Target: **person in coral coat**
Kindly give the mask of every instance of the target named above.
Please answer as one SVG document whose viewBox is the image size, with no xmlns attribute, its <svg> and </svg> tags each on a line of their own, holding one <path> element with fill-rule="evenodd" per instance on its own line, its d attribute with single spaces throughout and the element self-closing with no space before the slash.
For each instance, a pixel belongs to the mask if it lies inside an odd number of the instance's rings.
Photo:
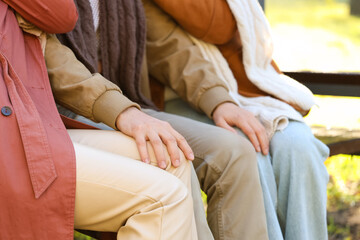
<svg viewBox="0 0 360 240">
<path fill-rule="evenodd" d="M 62 122 L 56 107 L 49 80 L 47 70 L 49 64 L 55 69 L 74 57 L 68 49 L 60 44 L 55 37 L 44 32 L 59 33 L 69 31 L 73 28 L 77 18 L 77 12 L 73 0 L 56 0 L 52 1 L 36 0 L 30 2 L 14 0 L 0 1 L 0 65 L 0 134 L 0 180 L 0 239 L 24 239 L 28 240 L 73 239 L 73 228 L 117 232 L 118 239 L 197 239 L 191 196 L 189 187 L 190 177 L 190 164 L 181 151 L 188 155 L 192 153 L 186 142 L 179 140 L 175 147 L 182 146 L 174 156 L 162 155 L 164 145 L 159 145 L 161 153 L 157 153 L 156 147 L 144 146 L 149 152 L 148 158 L 152 165 L 142 163 L 134 140 L 117 131 L 109 132 L 91 129 L 77 129 L 67 130 Z M 88 91 L 83 91 L 77 104 L 78 110 L 96 117 L 92 112 L 94 105 L 100 104 L 99 95 L 110 99 L 121 99 L 122 94 L 119 88 L 98 75 L 92 76 L 80 62 L 71 65 L 77 69 L 75 80 L 82 82 Z M 110 108 L 104 108 L 101 112 L 113 116 L 115 125 L 125 124 L 128 120 Z M 176 139 L 180 136 L 171 128 L 153 124 L 155 135 L 158 128 Z M 61 51 L 45 64 L 44 54 L 50 57 L 55 50 Z M 137 104 L 126 102 L 131 107 L 137 108 Z M 157 159 L 164 160 L 158 164 L 167 171 L 158 167 Z M 180 162 L 170 163 L 174 159 Z M 71 99 L 71 94 L 64 98 Z"/>
<path fill-rule="evenodd" d="M 69 239 L 73 237 L 73 231 L 75 196 L 75 157 L 72 144 L 54 106 L 50 87 L 47 78 L 46 68 L 38 39 L 29 34 L 24 34 L 19 27 L 11 6 L 28 19 L 30 19 L 49 32 L 66 32 L 73 28 L 77 19 L 77 11 L 72 1 L 32 1 L 32 6 L 22 1 L 10 1 L 0 1 L 1 43 L 1 54 L 0 106 L 1 110 L 0 121 L 1 142 L 0 165 L 1 190 L 0 197 L 0 239 Z M 52 13 L 51 19 L 48 14 L 38 14 L 32 9 L 45 9 Z"/>
</svg>

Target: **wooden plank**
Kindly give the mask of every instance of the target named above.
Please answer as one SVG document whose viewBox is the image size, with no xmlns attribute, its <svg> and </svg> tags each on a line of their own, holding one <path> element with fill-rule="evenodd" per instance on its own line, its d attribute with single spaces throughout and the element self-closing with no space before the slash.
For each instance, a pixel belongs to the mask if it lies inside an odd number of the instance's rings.
<svg viewBox="0 0 360 240">
<path fill-rule="evenodd" d="M 283 73 L 291 77 L 292 77 L 298 81 L 303 83 L 307 83 L 312 82 L 310 83 L 329 84 L 333 84 L 354 85 L 360 85 L 360 73 L 335 73 L 315 72 L 285 72 Z"/>
<path fill-rule="evenodd" d="M 360 153 L 360 138 L 356 139 L 352 139 L 334 143 L 328 144 L 328 146 L 330 149 L 330 156 L 340 154 L 359 155 Z"/>
<path fill-rule="evenodd" d="M 360 16 L 360 1 L 358 0 L 350 0 L 350 11 L 351 15 L 358 16 Z"/>
<path fill-rule="evenodd" d="M 309 72 L 285 72 L 285 74 L 293 78 L 302 83 L 306 86 L 316 94 L 324 95 L 347 96 L 360 97 L 360 74 L 354 73 L 331 73 Z"/>
<path fill-rule="evenodd" d="M 86 230 L 81 230 L 77 229 L 75 230 L 81 233 L 91 237 L 98 240 L 116 240 L 117 238 L 117 233 L 113 232 L 101 232 Z"/>
<path fill-rule="evenodd" d="M 355 155 L 360 155 L 360 130 L 353 130 L 345 128 L 332 128 L 328 129 L 325 127 L 312 126 L 311 128 L 314 135 L 320 140 L 327 145 L 330 149 L 330 155 L 344 154 Z"/>
</svg>

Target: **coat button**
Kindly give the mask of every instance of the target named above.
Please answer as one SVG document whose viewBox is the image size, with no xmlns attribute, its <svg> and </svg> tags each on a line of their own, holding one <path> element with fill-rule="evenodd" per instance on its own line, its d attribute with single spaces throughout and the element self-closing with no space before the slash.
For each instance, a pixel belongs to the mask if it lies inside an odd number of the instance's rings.
<svg viewBox="0 0 360 240">
<path fill-rule="evenodd" d="M 1 108 L 1 114 L 5 116 L 10 116 L 12 113 L 12 109 L 10 108 L 11 107 L 5 106 Z"/>
</svg>

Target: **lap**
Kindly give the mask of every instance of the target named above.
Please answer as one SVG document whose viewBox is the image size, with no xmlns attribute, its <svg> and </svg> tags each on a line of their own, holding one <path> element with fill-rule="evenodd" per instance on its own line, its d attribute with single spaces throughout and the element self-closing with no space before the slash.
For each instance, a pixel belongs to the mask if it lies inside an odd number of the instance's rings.
<svg viewBox="0 0 360 240">
<path fill-rule="evenodd" d="M 140 157 L 135 140 L 132 138 L 118 131 L 110 130 L 91 130 L 77 129 L 68 130 L 69 135 L 73 142 L 79 143 L 94 148 L 120 155 L 131 159 L 140 160 Z M 147 146 L 150 160 L 152 166 L 157 166 L 157 163 L 153 149 L 150 143 L 147 141 Z M 166 154 L 166 163 L 167 165 L 166 170 L 172 172 L 173 168 L 171 164 L 169 155 Z M 180 160 L 182 163 L 187 162 L 183 154 L 180 155 Z M 165 153 L 167 147 L 163 146 Z"/>
<path fill-rule="evenodd" d="M 76 157 L 77 174 L 76 181 L 75 222 L 75 228 L 92 229 L 92 225 L 97 225 L 95 230 L 108 231 L 117 231 L 122 223 L 128 218 L 137 212 L 141 206 L 145 206 L 160 200 L 170 192 L 176 189 L 180 195 L 187 195 L 187 190 L 184 184 L 174 176 L 161 169 L 130 158 L 84 145 L 74 142 Z M 116 221 L 112 220 L 116 217 Z"/>
<path fill-rule="evenodd" d="M 195 156 L 194 164 L 195 168 L 199 167 L 204 161 L 220 174 L 225 168 L 229 166 L 229 161 L 241 161 L 244 167 L 250 164 L 256 165 L 256 162 L 251 161 L 255 155 L 254 150 L 250 142 L 245 138 L 239 135 L 234 134 L 226 130 L 210 124 L 205 123 L 184 117 L 163 112 L 158 112 L 151 110 L 145 110 L 146 113 L 156 118 L 169 122 L 173 127 L 176 130 L 185 137 L 194 152 Z"/>
<path fill-rule="evenodd" d="M 325 161 L 329 154 L 329 150 L 327 146 L 315 137 L 311 131 L 310 127 L 306 123 L 302 122 L 294 121 L 289 121 L 289 124 L 284 130 L 276 132 L 271 140 L 270 145 L 270 153 L 272 157 L 272 161 L 279 161 L 283 162 L 287 159 L 294 161 L 298 159 L 300 161 L 304 162 L 304 164 L 309 163 L 319 162 L 321 164 Z"/>
<path fill-rule="evenodd" d="M 289 158 L 285 155 L 291 155 L 291 160 L 296 160 L 296 155 L 300 156 L 305 154 L 314 156 L 320 162 L 324 161 L 327 157 L 329 153 L 327 146 L 320 141 L 313 135 L 309 126 L 305 122 L 294 121 L 290 120 L 288 126 L 284 130 L 276 132 L 270 142 L 270 153 L 272 161 L 278 161 L 282 162 Z M 182 116 L 192 118 L 199 121 L 215 125 L 213 121 L 204 114 L 197 112 L 186 103 L 180 99 L 175 99 L 167 102 L 165 110 L 171 113 L 178 114 Z M 237 129 L 239 135 L 246 139 L 247 139 L 246 135 L 239 129 Z M 262 159 L 266 157 L 261 154 L 258 154 L 258 159 Z M 251 145 L 250 149 L 254 149 Z"/>
</svg>

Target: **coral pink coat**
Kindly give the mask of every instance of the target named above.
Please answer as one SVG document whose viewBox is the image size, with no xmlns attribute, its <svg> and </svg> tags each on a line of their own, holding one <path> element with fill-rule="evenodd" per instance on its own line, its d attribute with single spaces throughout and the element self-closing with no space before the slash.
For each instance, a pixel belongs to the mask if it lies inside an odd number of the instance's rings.
<svg viewBox="0 0 360 240">
<path fill-rule="evenodd" d="M 5 0 L 0 2 L 0 139 L 0 239 L 53 239 L 73 239 L 74 208 L 75 192 L 75 157 L 72 144 L 57 111 L 48 78 L 46 68 L 39 41 L 36 37 L 21 31 L 18 25 L 13 11 L 8 4 L 25 18 L 44 30 L 51 32 L 69 31 L 75 24 L 77 17 L 77 12 L 72 0 L 32 0 L 30 4 L 22 0 Z"/>
</svg>

